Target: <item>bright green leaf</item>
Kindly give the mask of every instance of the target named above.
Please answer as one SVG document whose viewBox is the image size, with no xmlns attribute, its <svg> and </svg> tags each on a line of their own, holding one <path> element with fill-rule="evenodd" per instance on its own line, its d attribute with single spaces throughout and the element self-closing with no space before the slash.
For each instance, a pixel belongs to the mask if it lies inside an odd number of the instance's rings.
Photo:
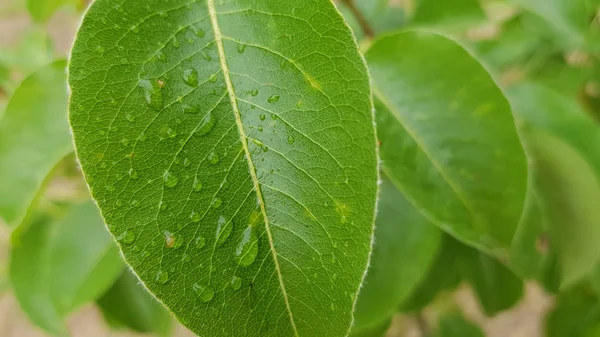
<svg viewBox="0 0 600 337">
<path fill-rule="evenodd" d="M 441 243 L 441 231 L 426 219 L 408 202 L 404 196 L 388 179 L 384 179 L 381 188 L 378 214 L 375 233 L 375 243 L 370 267 L 357 303 L 353 333 L 371 329 L 389 318 L 396 312 L 398 307 L 412 292 L 424 278 L 430 265 L 435 259 Z"/>
<path fill-rule="evenodd" d="M 232 1 L 96 0 L 88 10 L 73 49 L 69 73 L 71 89 L 71 121 L 78 155 L 91 190 L 128 263 L 149 289 L 194 333 L 213 336 L 345 336 L 350 328 L 354 303 L 365 272 L 371 247 L 377 186 L 377 159 L 368 73 L 350 31 L 330 0 L 252 1 Z"/>
<path fill-rule="evenodd" d="M 47 65 L 55 60 L 54 48 L 52 40 L 49 34 L 43 27 L 33 26 L 18 32 L 18 42 L 13 46 L 0 48 L 0 62 L 4 64 L 14 71 L 27 75 Z"/>
<path fill-rule="evenodd" d="M 531 84 L 526 84 L 513 89 L 511 93 L 513 106 L 523 125 L 523 135 L 536 172 L 536 187 L 540 204 L 548 222 L 550 243 L 558 258 L 559 267 L 562 272 L 562 285 L 567 286 L 572 284 L 591 271 L 600 259 L 600 211 L 597 206 L 597 200 L 600 200 L 600 152 L 596 149 L 600 148 L 600 130 L 577 104 L 542 86 Z"/>
<path fill-rule="evenodd" d="M 451 1 L 443 0 L 417 0 L 416 11 L 413 20 L 415 24 L 419 25 L 450 26 L 466 26 L 475 23 L 483 22 L 486 18 L 479 0 L 455 0 Z"/>
<path fill-rule="evenodd" d="M 57 162 L 72 151 L 72 146 L 67 119 L 67 96 L 65 82 L 65 72 L 66 62 L 58 61 L 40 70 L 24 80 L 11 99 L 7 107 L 4 117 L 0 122 L 0 192 L 0 216 L 10 225 L 16 225 L 20 223 L 43 184 L 44 180 Z"/>
<path fill-rule="evenodd" d="M 27 0 L 27 7 L 31 16 L 32 16 L 35 21 L 39 22 L 44 23 L 50 19 L 57 9 L 67 5 L 77 5 L 81 6 L 83 4 L 83 0 Z"/>
<path fill-rule="evenodd" d="M 168 311 L 156 300 L 151 295 L 130 271 L 124 271 L 112 287 L 98 300 L 98 304 L 108 322 L 132 329 L 139 332 L 146 333 L 155 333 L 161 336 L 169 336 L 172 329 L 173 321 Z"/>
<path fill-rule="evenodd" d="M 118 276 L 124 266 L 116 246 L 107 231 L 94 204 L 88 203 L 71 207 L 63 218 L 58 220 L 38 219 L 27 226 L 21 226 L 14 235 L 10 266 L 10 278 L 16 297 L 22 308 L 34 323 L 54 335 L 61 336 L 66 335 L 66 328 L 63 321 L 64 317 L 84 304 L 93 301 L 105 292 Z"/>
<path fill-rule="evenodd" d="M 432 222 L 463 241 L 498 255 L 506 254 L 522 212 L 527 186 L 527 168 L 526 159 L 518 137 L 508 102 L 484 68 L 458 44 L 442 36 L 427 32 L 409 31 L 385 37 L 375 42 L 366 55 L 374 82 L 378 128 L 384 171 Z"/>
<path fill-rule="evenodd" d="M 481 329 L 473 323 L 466 319 L 460 311 L 455 310 L 445 313 L 439 318 L 438 325 L 433 337 L 485 337 L 485 335 Z"/>
</svg>

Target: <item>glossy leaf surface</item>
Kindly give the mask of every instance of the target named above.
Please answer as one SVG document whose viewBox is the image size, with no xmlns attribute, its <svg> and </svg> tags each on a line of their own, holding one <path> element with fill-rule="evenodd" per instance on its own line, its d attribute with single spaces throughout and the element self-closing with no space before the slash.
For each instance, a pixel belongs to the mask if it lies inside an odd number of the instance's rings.
<svg viewBox="0 0 600 337">
<path fill-rule="evenodd" d="M 58 161 L 72 151 L 72 145 L 67 118 L 67 96 L 65 82 L 65 72 L 66 62 L 60 61 L 45 67 L 24 80 L 11 99 L 4 116 L 0 122 L 0 192 L 0 216 L 10 225 L 14 226 L 20 223 L 41 187 L 48 174 Z"/>
<path fill-rule="evenodd" d="M 384 171 L 432 222 L 463 241 L 502 256 L 510 244 L 521 215 L 525 198 L 527 181 L 527 168 L 525 156 L 518 137 L 508 102 L 484 68 L 457 43 L 442 36 L 422 31 L 409 31 L 385 37 L 375 42 L 366 55 L 373 79 L 377 113 L 377 121 Z"/>
<path fill-rule="evenodd" d="M 330 0 L 257 1 L 97 0 L 87 12 L 72 53 L 69 75 L 71 89 L 71 122 L 78 154 L 87 180 L 113 235 L 117 238 L 126 259 L 143 282 L 186 326 L 201 336 L 345 336 L 351 325 L 353 308 L 370 253 L 377 185 L 377 160 L 368 75 L 351 33 Z"/>
</svg>

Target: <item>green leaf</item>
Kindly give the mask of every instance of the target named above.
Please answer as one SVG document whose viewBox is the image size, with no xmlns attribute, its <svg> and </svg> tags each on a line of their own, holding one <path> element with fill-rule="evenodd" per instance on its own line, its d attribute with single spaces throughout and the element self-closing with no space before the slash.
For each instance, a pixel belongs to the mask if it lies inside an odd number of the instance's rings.
<svg viewBox="0 0 600 337">
<path fill-rule="evenodd" d="M 388 0 L 353 0 L 357 8 L 367 21 L 376 34 L 380 34 L 401 28 L 406 22 L 406 14 L 403 8 L 393 4 Z M 342 0 L 342 4 L 338 5 L 338 9 L 343 14 L 358 40 L 365 38 L 364 33 L 357 19 L 352 12 Z"/>
<path fill-rule="evenodd" d="M 373 78 L 378 130 L 384 171 L 433 223 L 465 242 L 498 255 L 506 255 L 523 209 L 527 184 L 527 168 L 526 159 L 518 137 L 508 102 L 484 68 L 457 43 L 445 37 L 427 32 L 409 31 L 385 37 L 377 41 L 366 54 Z"/>
<path fill-rule="evenodd" d="M 531 84 L 525 84 L 511 90 L 512 103 L 523 126 L 523 136 L 534 166 L 539 202 L 548 222 L 550 243 L 557 255 L 559 267 L 562 272 L 562 286 L 567 286 L 574 283 L 591 271 L 600 259 L 600 214 L 596 200 L 600 200 L 600 153 L 596 150 L 600 145 L 600 130 L 577 104 L 542 86 Z"/>
<path fill-rule="evenodd" d="M 418 0 L 415 14 L 413 18 L 414 24 L 420 25 L 451 26 L 467 26 L 470 24 L 482 22 L 487 18 L 484 13 L 479 0 L 456 0 L 452 1 L 440 0 Z"/>
<path fill-rule="evenodd" d="M 18 72 L 22 74 L 27 75 L 47 65 L 55 60 L 54 49 L 52 39 L 48 32 L 43 27 L 37 26 L 32 26 L 18 33 L 18 42 L 13 46 L 0 48 L 0 62 L 11 68 L 14 72 Z"/>
<path fill-rule="evenodd" d="M 65 82 L 65 72 L 66 62 L 58 61 L 40 70 L 24 80 L 11 99 L 7 107 L 4 117 L 0 122 L 0 190 L 6 192 L 0 193 L 0 216 L 10 225 L 14 226 L 20 223 L 41 188 L 46 177 L 59 160 L 72 151 L 72 141 L 69 134 L 69 127 L 67 121 L 67 96 Z"/>
<path fill-rule="evenodd" d="M 421 311 L 433 301 L 441 292 L 453 290 L 459 285 L 462 280 L 461 269 L 460 252 L 464 249 L 462 244 L 455 239 L 448 235 L 443 235 L 441 239 L 441 245 L 435 261 L 427 271 L 427 275 L 406 301 L 400 306 L 400 311 L 417 313 Z"/>
<path fill-rule="evenodd" d="M 473 323 L 466 319 L 461 311 L 454 310 L 445 313 L 438 319 L 438 325 L 433 337 L 485 337 L 485 335 L 481 329 Z"/>
<path fill-rule="evenodd" d="M 63 336 L 67 334 L 63 320 L 67 315 L 88 302 L 93 301 L 108 289 L 118 276 L 124 266 L 116 246 L 107 232 L 94 204 L 88 203 L 71 207 L 62 219 L 54 220 L 44 217 L 38 219 L 27 226 L 20 227 L 14 235 L 10 266 L 10 278 L 16 297 L 22 308 L 35 324 L 54 335 Z"/>
<path fill-rule="evenodd" d="M 470 283 L 478 298 L 480 304 L 483 310 L 488 316 L 492 316 L 500 312 L 510 308 L 518 302 L 523 296 L 523 282 L 512 272 L 505 266 L 496 259 L 471 248 L 465 246 L 461 258 L 461 272 L 464 278 Z"/>
<path fill-rule="evenodd" d="M 27 8 L 30 14 L 36 22 L 44 23 L 48 21 L 58 9 L 62 7 L 67 5 L 80 6 L 83 4 L 83 0 L 27 0 Z"/>
<path fill-rule="evenodd" d="M 139 282 L 136 276 L 129 271 L 124 271 L 110 289 L 98 300 L 98 304 L 107 321 L 129 328 L 142 333 L 155 333 L 161 336 L 169 336 L 172 329 L 173 321 L 168 311 L 156 300 L 151 295 Z"/>
<path fill-rule="evenodd" d="M 365 329 L 359 329 L 361 330 L 353 329 L 349 336 L 352 337 L 385 337 L 392 324 L 392 318 L 384 321 L 378 325 Z"/>
<path fill-rule="evenodd" d="M 563 293 L 559 296 L 553 309 L 547 313 L 545 321 L 545 336 L 550 337 L 594 337 L 599 335 L 593 333 L 598 331 L 598 323 L 600 320 L 600 307 L 597 297 L 586 286 L 578 286 Z"/>
<path fill-rule="evenodd" d="M 388 179 L 384 179 L 381 188 L 375 234 L 375 243 L 370 267 L 358 300 L 355 313 L 355 322 L 353 333 L 372 329 L 391 317 L 396 312 L 398 307 L 412 292 L 424 278 L 429 267 L 437 256 L 441 241 L 441 231 L 426 219 L 408 202 L 404 196 Z"/>
<path fill-rule="evenodd" d="M 181 1 L 96 0 L 86 13 L 72 52 L 69 74 L 71 90 L 70 118 L 80 162 L 92 192 L 128 263 L 152 293 L 186 326 L 198 334 L 214 336 L 345 336 L 351 326 L 353 309 L 371 250 L 377 186 L 377 159 L 368 73 L 350 31 L 330 0 L 303 1 Z"/>
</svg>

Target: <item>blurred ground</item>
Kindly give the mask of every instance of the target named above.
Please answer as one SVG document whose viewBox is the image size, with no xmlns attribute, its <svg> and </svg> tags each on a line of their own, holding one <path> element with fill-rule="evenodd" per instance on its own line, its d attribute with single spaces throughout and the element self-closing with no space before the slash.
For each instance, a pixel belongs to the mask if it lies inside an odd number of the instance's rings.
<svg viewBox="0 0 600 337">
<path fill-rule="evenodd" d="M 461 289 L 453 296 L 463 309 L 468 317 L 482 326 L 488 337 L 542 337 L 541 327 L 543 323 L 543 315 L 552 304 L 551 299 L 547 296 L 535 285 L 528 285 L 526 295 L 519 305 L 509 312 L 503 313 L 493 318 L 486 318 L 481 312 L 469 289 Z M 9 291 L 0 293 L 0 337 L 45 337 L 48 336 L 32 325 L 22 311 Z M 118 332 L 112 331 L 107 327 L 98 311 L 94 306 L 90 305 L 77 312 L 69 318 L 69 326 L 73 337 L 134 337 L 139 335 L 127 332 Z M 15 11 L 15 0 L 0 0 L 0 47 L 14 44 L 18 39 L 20 33 L 32 24 L 27 15 L 17 14 L 9 14 Z M 73 33 L 76 29 L 78 24 L 67 11 L 56 15 L 49 24 L 49 29 L 56 42 L 55 48 L 64 55 L 71 45 Z M 387 337 L 423 337 L 423 324 L 418 324 L 416 318 L 397 316 Z M 2 291 L 2 278 L 5 277 L 9 234 L 7 227 L 0 223 L 0 291 Z M 181 326 L 177 326 L 174 337 L 190 337 L 194 335 Z M 421 321 L 434 322 L 436 315 L 435 310 L 428 310 Z"/>
</svg>

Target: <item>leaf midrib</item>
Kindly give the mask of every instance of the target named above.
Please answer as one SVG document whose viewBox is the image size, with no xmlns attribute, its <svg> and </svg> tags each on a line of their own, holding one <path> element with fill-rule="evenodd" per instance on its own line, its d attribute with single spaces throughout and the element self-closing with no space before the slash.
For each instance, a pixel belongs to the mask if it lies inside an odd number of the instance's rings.
<svg viewBox="0 0 600 337">
<path fill-rule="evenodd" d="M 261 190 L 260 185 L 248 146 L 247 138 L 242 121 L 229 71 L 225 55 L 224 47 L 215 7 L 214 0 L 207 0 L 207 4 L 215 39 L 219 55 L 219 59 L 227 89 L 228 94 L 238 129 L 243 148 L 249 168 L 249 172 L 251 176 L 265 224 L 265 227 L 279 282 L 280 287 L 290 319 L 291 325 L 295 336 L 299 337 L 298 331 L 294 321 L 293 315 L 290 306 L 288 297 L 283 280 L 279 263 L 273 240 L 268 217 L 267 217 L 265 205 Z"/>
</svg>

